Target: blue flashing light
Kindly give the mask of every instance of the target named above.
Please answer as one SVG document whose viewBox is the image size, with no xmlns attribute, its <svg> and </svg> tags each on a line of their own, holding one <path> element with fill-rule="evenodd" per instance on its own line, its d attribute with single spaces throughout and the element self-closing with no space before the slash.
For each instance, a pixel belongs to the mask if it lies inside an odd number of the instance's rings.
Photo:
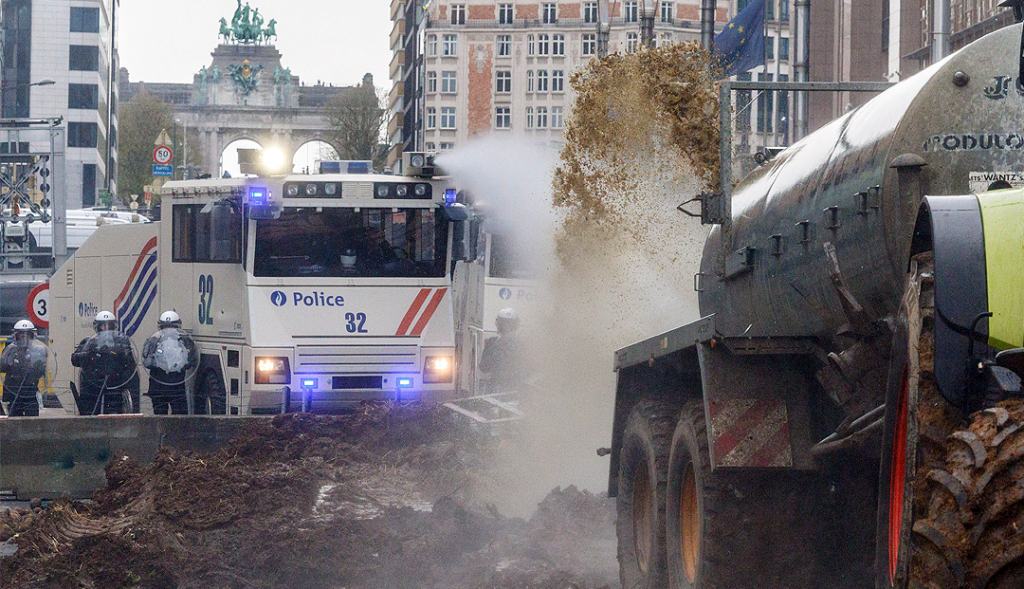
<svg viewBox="0 0 1024 589">
<path fill-rule="evenodd" d="M 405 388 L 412 387 L 413 383 L 412 378 L 403 377 L 397 379 L 397 383 L 398 387 Z"/>
<path fill-rule="evenodd" d="M 305 378 L 301 380 L 303 388 L 316 388 L 317 384 L 317 380 L 310 378 Z"/>
<path fill-rule="evenodd" d="M 444 201 L 445 206 L 449 206 L 455 204 L 457 199 L 457 193 L 456 189 L 452 188 L 448 188 L 445 192 Z"/>
<path fill-rule="evenodd" d="M 259 207 L 265 206 L 267 204 L 268 196 L 268 190 L 264 187 L 249 187 L 248 192 L 248 202 L 250 206 Z"/>
</svg>

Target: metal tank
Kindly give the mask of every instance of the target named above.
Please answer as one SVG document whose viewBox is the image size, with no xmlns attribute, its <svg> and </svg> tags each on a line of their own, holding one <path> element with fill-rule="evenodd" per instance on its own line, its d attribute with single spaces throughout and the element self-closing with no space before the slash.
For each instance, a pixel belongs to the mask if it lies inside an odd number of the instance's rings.
<svg viewBox="0 0 1024 589">
<path fill-rule="evenodd" d="M 733 191 L 731 227 L 715 226 L 706 243 L 699 282 L 701 316 L 716 314 L 716 330 L 725 337 L 831 336 L 850 321 L 850 301 L 864 309 L 871 321 L 893 315 L 898 308 L 918 210 L 924 195 L 970 194 L 972 174 L 976 184 L 986 182 L 985 172 L 1020 172 L 1024 146 L 1024 89 L 1018 80 L 1021 24 L 993 33 L 894 87 L 800 141 L 745 178 Z M 844 310 L 841 292 L 849 292 Z"/>
</svg>

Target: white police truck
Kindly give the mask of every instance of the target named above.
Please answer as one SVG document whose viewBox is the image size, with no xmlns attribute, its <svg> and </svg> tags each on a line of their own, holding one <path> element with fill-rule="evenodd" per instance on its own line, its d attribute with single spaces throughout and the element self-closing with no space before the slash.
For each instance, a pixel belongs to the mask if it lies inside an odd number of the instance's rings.
<svg viewBox="0 0 1024 589">
<path fill-rule="evenodd" d="M 162 222 L 100 227 L 51 278 L 51 340 L 65 379 L 76 373 L 67 360 L 77 343 L 92 332 L 92 318 L 99 310 L 112 310 L 138 350 L 155 328 L 160 312 L 174 309 L 201 349 L 201 363 L 194 377 L 194 405 L 197 413 L 252 415 L 303 409 L 341 409 L 365 400 L 443 400 L 454 395 L 456 372 L 452 287 L 453 251 L 463 251 L 467 209 L 456 203 L 457 190 L 447 178 L 435 177 L 429 158 L 409 158 L 411 175 L 333 174 L 169 182 L 162 190 Z M 139 366 L 143 392 L 148 378 Z M 70 398 L 62 400 L 65 407 L 75 407 Z"/>
</svg>

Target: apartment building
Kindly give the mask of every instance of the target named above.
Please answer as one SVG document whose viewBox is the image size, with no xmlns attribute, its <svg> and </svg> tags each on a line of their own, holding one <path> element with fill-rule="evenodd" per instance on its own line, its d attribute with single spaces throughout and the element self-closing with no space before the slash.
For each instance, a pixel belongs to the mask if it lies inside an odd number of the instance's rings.
<svg viewBox="0 0 1024 589">
<path fill-rule="evenodd" d="M 117 54 L 115 26 L 117 0 L 3 0 L 3 58 L 1 110 L 3 118 L 45 119 L 63 117 L 67 137 L 66 154 L 67 207 L 71 209 L 95 205 L 99 191 L 107 189 L 116 194 L 117 132 L 116 90 Z M 29 151 L 49 151 L 49 144 L 33 140 Z M 11 145 L 2 145 L 3 149 L 11 150 Z M 38 84 L 49 79 L 55 83 Z"/>
<path fill-rule="evenodd" d="M 557 145 L 561 143 L 565 120 L 573 99 L 569 76 L 599 54 L 599 4 L 595 1 L 506 2 L 490 0 L 438 0 L 426 3 L 394 1 L 392 5 L 395 27 L 391 37 L 393 50 L 390 139 L 395 146 L 389 162 L 398 163 L 402 150 L 444 151 L 479 136 L 495 134 Z M 655 21 L 655 42 L 661 44 L 700 39 L 700 0 L 658 3 Z M 640 42 L 639 1 L 609 1 L 608 52 L 635 51 Z M 720 2 L 715 19 L 722 26 L 734 12 L 732 2 Z"/>
</svg>

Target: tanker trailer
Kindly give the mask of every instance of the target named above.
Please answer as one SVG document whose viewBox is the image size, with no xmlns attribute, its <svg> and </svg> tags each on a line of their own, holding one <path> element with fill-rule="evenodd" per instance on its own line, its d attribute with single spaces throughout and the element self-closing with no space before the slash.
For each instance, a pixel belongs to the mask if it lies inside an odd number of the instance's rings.
<svg viewBox="0 0 1024 589">
<path fill-rule="evenodd" d="M 1024 312 L 1024 189 L 1008 188 L 1024 174 L 1024 88 L 1021 84 L 1021 24 L 989 35 L 890 89 L 774 157 L 735 186 L 730 214 L 708 236 L 696 284 L 702 319 L 615 352 L 617 381 L 608 494 L 616 496 L 620 573 L 623 587 L 719 588 L 886 587 L 1024 587 L 1024 413 L 1019 402 Z"/>
</svg>

